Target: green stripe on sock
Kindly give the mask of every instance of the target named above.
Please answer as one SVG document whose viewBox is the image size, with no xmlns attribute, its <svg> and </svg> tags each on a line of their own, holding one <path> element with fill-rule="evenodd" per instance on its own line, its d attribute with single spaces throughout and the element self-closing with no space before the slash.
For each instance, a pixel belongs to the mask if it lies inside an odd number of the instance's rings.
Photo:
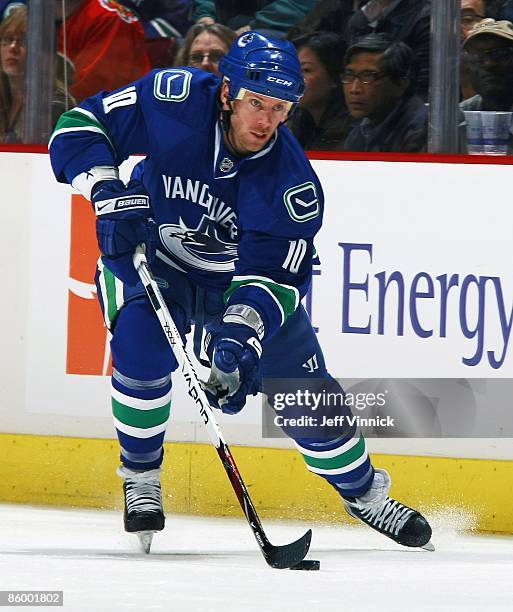
<svg viewBox="0 0 513 612">
<path fill-rule="evenodd" d="M 329 470 L 332 469 L 338 469 L 349 465 L 364 455 L 366 451 L 365 439 L 361 436 L 357 444 L 347 451 L 337 456 L 324 459 L 322 458 L 316 458 L 303 454 L 303 457 L 308 466 L 316 468 Z"/>
<path fill-rule="evenodd" d="M 126 425 L 139 428 L 146 429 L 154 427 L 163 424 L 169 419 L 170 411 L 170 401 L 162 406 L 154 409 L 146 410 L 140 410 L 129 407 L 112 398 L 112 408 L 113 414 L 117 420 Z"/>
</svg>

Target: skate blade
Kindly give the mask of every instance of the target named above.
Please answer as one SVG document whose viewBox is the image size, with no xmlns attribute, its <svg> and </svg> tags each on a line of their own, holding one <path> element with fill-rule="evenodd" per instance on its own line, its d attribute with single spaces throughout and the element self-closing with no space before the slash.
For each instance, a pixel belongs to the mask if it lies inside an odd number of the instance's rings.
<svg viewBox="0 0 513 612">
<path fill-rule="evenodd" d="M 145 554 L 149 554 L 153 538 L 153 535 L 157 532 L 153 531 L 142 531 L 135 533 L 138 537 L 141 549 Z"/>
<path fill-rule="evenodd" d="M 423 549 L 428 551 L 433 552 L 436 550 L 433 544 L 432 544 L 430 540 L 428 543 L 421 547 L 423 548 Z"/>
</svg>

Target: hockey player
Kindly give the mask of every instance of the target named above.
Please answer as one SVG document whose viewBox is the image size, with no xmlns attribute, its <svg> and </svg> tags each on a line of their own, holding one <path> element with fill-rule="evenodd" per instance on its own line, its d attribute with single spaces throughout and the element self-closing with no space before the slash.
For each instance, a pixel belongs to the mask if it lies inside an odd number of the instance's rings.
<svg viewBox="0 0 513 612">
<path fill-rule="evenodd" d="M 156 71 L 113 93 L 101 92 L 62 116 L 50 141 L 51 162 L 58 181 L 70 183 L 93 203 L 101 254 L 96 278 L 100 303 L 112 338 L 112 408 L 121 450 L 120 474 L 124 479 L 126 532 L 160 531 L 164 526 L 159 474 L 163 458 L 163 441 L 171 405 L 171 373 L 178 367 L 132 263 L 135 247 L 142 242 L 172 315 L 184 339 L 192 321 L 209 331 L 207 351 L 211 364 L 208 385 L 223 412 L 234 414 L 243 408 L 247 395 L 256 393 L 265 379 L 295 379 L 343 393 L 334 379 L 328 374 L 321 349 L 301 301 L 309 286 L 314 255 L 313 240 L 322 223 L 323 195 L 320 183 L 297 141 L 283 123 L 304 92 L 304 83 L 294 46 L 250 32 L 240 35 L 220 64 L 221 77 L 191 68 L 176 68 Z M 326 479 L 342 497 L 348 512 L 399 543 L 411 547 L 427 546 L 432 532 L 426 520 L 416 511 L 388 497 L 390 478 L 386 471 L 372 467 L 363 437 L 354 427 L 312 437 L 289 430 L 309 469 Z M 147 154 L 126 186 L 118 177 L 118 165 L 131 154 Z M 302 367 L 310 360 L 316 367 Z"/>
</svg>

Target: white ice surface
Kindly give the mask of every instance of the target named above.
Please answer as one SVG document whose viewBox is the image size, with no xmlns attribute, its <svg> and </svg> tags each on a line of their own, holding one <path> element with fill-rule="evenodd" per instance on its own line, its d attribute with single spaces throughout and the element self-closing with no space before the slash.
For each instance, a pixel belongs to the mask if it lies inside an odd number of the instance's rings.
<svg viewBox="0 0 513 612">
<path fill-rule="evenodd" d="M 240 612 L 425 611 L 478 611 L 513 610 L 513 538 L 459 534 L 455 528 L 458 522 L 435 517 L 434 553 L 403 548 L 365 527 L 339 527 L 312 524 L 314 534 L 309 558 L 321 560 L 321 571 L 274 570 L 266 566 L 245 520 L 168 516 L 166 530 L 154 538 L 150 556 L 138 552 L 135 536 L 123 533 L 120 513 L 80 510 L 62 510 L 0 504 L 0 590 L 64 590 L 64 610 L 111 612 L 121 610 L 190 612 Z M 274 544 L 283 544 L 300 536 L 309 525 L 265 520 L 263 525 L 269 538 Z M 34 607 L 24 607 L 19 610 L 42 610 Z"/>
</svg>

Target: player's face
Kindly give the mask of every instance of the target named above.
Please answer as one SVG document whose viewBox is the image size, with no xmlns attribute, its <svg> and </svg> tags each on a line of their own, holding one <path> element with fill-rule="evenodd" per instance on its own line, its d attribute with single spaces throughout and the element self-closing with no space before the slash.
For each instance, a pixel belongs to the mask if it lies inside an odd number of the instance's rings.
<svg viewBox="0 0 513 612">
<path fill-rule="evenodd" d="M 27 50 L 26 49 L 26 38 L 24 32 L 20 32 L 6 31 L 2 36 L 0 43 L 1 67 L 4 73 L 10 77 L 16 77 L 23 76 L 25 72 Z"/>
<path fill-rule="evenodd" d="M 286 120 L 290 108 L 290 104 L 280 99 L 265 96 L 246 90 L 243 99 L 232 101 L 233 111 L 231 117 L 230 128 L 228 134 L 228 143 L 235 153 L 242 155 L 258 152 L 267 144 L 280 124 Z M 228 95 L 228 85 L 223 83 L 221 95 L 224 110 L 230 110 L 227 103 Z"/>
</svg>

